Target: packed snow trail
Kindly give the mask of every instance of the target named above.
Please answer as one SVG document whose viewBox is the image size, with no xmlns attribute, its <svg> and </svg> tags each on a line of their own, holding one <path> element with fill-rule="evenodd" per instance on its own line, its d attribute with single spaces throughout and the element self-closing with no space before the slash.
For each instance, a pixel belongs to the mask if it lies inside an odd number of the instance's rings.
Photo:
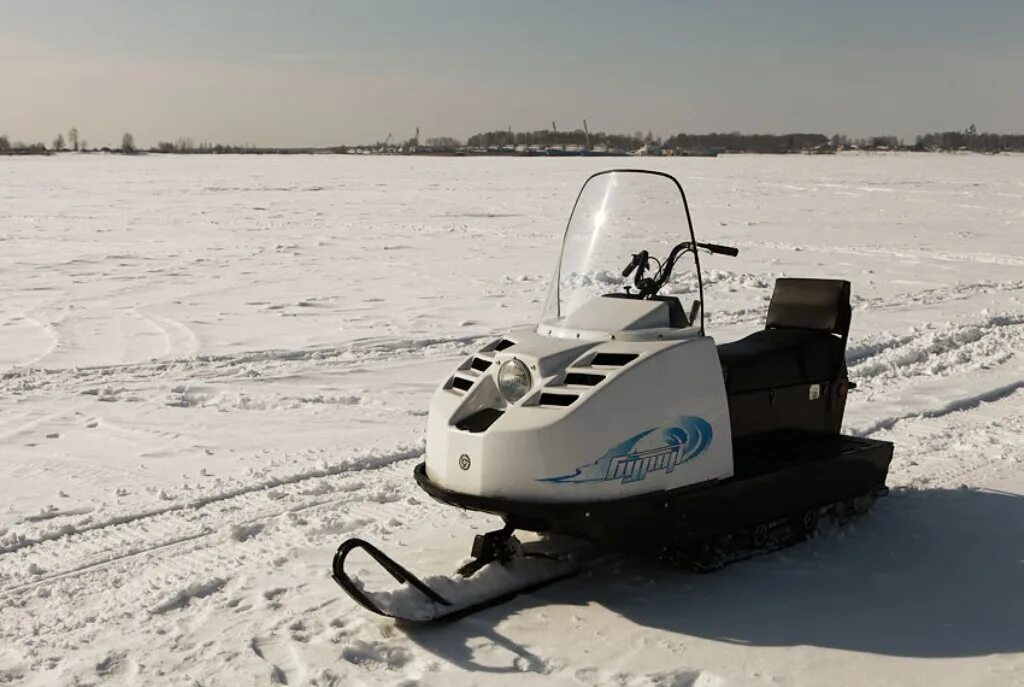
<svg viewBox="0 0 1024 687">
<path fill-rule="evenodd" d="M 889 497 L 854 525 L 782 552 L 699 577 L 628 558 L 444 628 L 404 630 L 364 614 L 329 579 L 329 561 L 340 539 L 367 538 L 423 577 L 449 573 L 468 556 L 472 534 L 494 529 L 495 519 L 444 507 L 417 491 L 410 473 L 421 457 L 430 393 L 458 361 L 507 327 L 535 320 L 573 194 L 599 160 L 116 157 L 74 156 L 10 161 L 0 180 L 0 494 L 0 684 L 551 685 L 642 687 L 677 685 L 957 684 L 1024 685 L 1024 280 L 1024 156 L 844 155 L 654 160 L 686 186 L 700 238 L 742 248 L 727 270 L 708 266 L 708 331 L 724 342 L 761 326 L 774 279 L 782 275 L 845 277 L 854 285 L 854 317 L 847 363 L 859 388 L 850 396 L 846 430 L 895 442 Z"/>
</svg>

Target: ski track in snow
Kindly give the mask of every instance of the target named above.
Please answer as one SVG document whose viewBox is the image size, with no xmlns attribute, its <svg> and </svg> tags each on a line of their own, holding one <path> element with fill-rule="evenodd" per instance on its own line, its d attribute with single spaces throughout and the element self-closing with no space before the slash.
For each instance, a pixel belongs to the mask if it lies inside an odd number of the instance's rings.
<svg viewBox="0 0 1024 687">
<path fill-rule="evenodd" d="M 861 524 L 782 553 L 696 579 L 636 562 L 579 582 L 593 597 L 572 602 L 574 583 L 446 628 L 423 633 L 371 619 L 340 593 L 327 574 L 330 554 L 347 535 L 368 538 L 423 575 L 450 571 L 494 518 L 457 511 L 430 500 L 412 484 L 431 389 L 461 357 L 539 310 L 554 248 L 546 224 L 561 225 L 586 163 L 549 166 L 541 182 L 505 172 L 460 179 L 479 193 L 462 192 L 429 166 L 370 182 L 331 183 L 271 158 L 261 179 L 230 163 L 204 183 L 203 202 L 179 200 L 175 171 L 152 183 L 170 195 L 124 210 L 137 222 L 155 207 L 179 231 L 196 225 L 201 249 L 163 241 L 143 249 L 72 197 L 22 207 L 0 217 L 10 251 L 0 263 L 25 275 L 9 309 L 0 312 L 0 342 L 23 342 L 0 355 L 0 448 L 8 452 L 0 479 L 54 487 L 13 497 L 12 515 L 0 521 L 0 684 L 168 684 L 407 685 L 542 684 L 640 687 L 847 683 L 1012 684 L 1024 670 L 1024 645 L 1004 636 L 1002 648 L 952 654 L 930 667 L 913 652 L 878 659 L 845 634 L 852 646 L 723 639 L 763 626 L 754 618 L 721 633 L 675 633 L 633 621 L 637 608 L 616 606 L 616 597 L 658 589 L 745 597 L 759 580 L 799 580 L 808 597 L 790 596 L 800 626 L 831 612 L 813 578 L 844 582 L 834 566 L 871 579 L 876 563 L 843 558 L 844 547 L 874 553 L 889 582 L 885 543 L 910 536 L 900 512 L 928 508 L 933 494 L 975 494 L 1019 479 L 1024 469 L 1024 244 L 1001 232 L 1019 232 L 1024 209 L 998 180 L 981 187 L 955 180 L 983 174 L 984 164 L 1019 165 L 1017 160 L 942 159 L 946 174 L 919 181 L 934 159 L 751 160 L 729 157 L 675 168 L 690 194 L 700 232 L 744 249 L 739 263 L 708 260 L 707 328 L 741 335 L 762 324 L 773 280 L 780 275 L 835 274 L 854 283 L 854 323 L 846 359 L 857 387 L 848 401 L 846 431 L 896 442 L 889 497 Z M 32 243 L 32 231 L 81 223 L 82 242 L 49 265 Z M 353 240 L 364 250 L 380 249 L 399 284 L 394 292 L 373 290 L 384 278 L 339 248 Z M 869 228 L 888 220 L 902 227 L 926 225 L 937 238 L 910 244 Z M 91 290 L 54 295 L 49 271 L 91 281 Z M 456 284 L 434 277 L 456 263 L 465 271 Z M 478 253 L 482 231 L 498 232 L 498 244 Z M 495 254 L 514 255 L 503 276 L 494 274 Z M 330 291 L 316 290 L 340 269 L 344 277 Z M 985 637 L 982 629 L 959 617 L 966 635 Z M 992 539 L 993 549 L 1019 547 L 1019 541 Z M 1011 616 L 1021 590 L 1005 590 Z M 984 244 L 974 233 L 986 231 L 1004 242 Z M 131 280 L 140 270 L 149 276 L 143 290 Z M 864 217 L 881 201 L 889 215 Z M 892 201 L 907 184 L 908 205 Z M 1020 573 L 997 580 L 1020 586 Z M 769 624 L 776 609 L 761 606 Z M 170 214 L 159 203 L 180 203 Z"/>
<path fill-rule="evenodd" d="M 27 368 L 11 370 L 0 374 L 0 393 L 17 395 L 54 389 L 67 390 L 86 388 L 82 393 L 89 393 L 89 387 L 114 383 L 149 384 L 155 379 L 185 379 L 196 382 L 248 375 L 280 377 L 309 372 L 310 366 L 330 365 L 333 370 L 360 367 L 378 360 L 396 361 L 431 355 L 447 355 L 470 350 L 468 346 L 474 343 L 482 344 L 481 337 L 472 336 L 450 339 L 403 339 L 359 342 L 347 346 L 292 350 L 272 350 L 219 355 L 202 355 L 138 364 L 62 369 Z"/>
<path fill-rule="evenodd" d="M 82 535 L 95 530 L 112 530 L 124 525 L 134 527 L 141 524 L 145 528 L 143 521 L 183 511 L 187 512 L 186 520 L 192 520 L 197 512 L 212 506 L 236 514 L 239 508 L 235 499 L 249 499 L 253 493 L 267 494 L 274 490 L 273 501 L 285 496 L 284 487 L 294 487 L 301 493 L 312 493 L 304 490 L 304 482 L 317 480 L 316 494 L 326 488 L 330 477 L 340 476 L 423 455 L 419 448 L 381 456 L 373 455 L 356 459 L 349 462 L 311 469 L 296 474 L 272 476 L 260 481 L 243 483 L 238 487 L 159 508 L 116 516 L 109 519 L 89 522 L 80 526 L 66 525 L 33 538 L 29 536 L 8 536 L 8 542 L 0 546 L 0 555 L 7 554 L 65 537 Z M 27 517 L 26 522 L 39 522 L 42 517 Z M 64 516 L 81 514 L 80 511 L 65 511 Z M 278 515 L 281 511 L 273 510 L 272 515 Z"/>
<path fill-rule="evenodd" d="M 103 595 L 103 580 L 112 576 L 120 578 L 157 567 L 166 578 L 169 568 L 186 572 L 182 580 L 207 577 L 219 581 L 215 588 L 200 583 L 197 591 L 189 584 L 155 603 L 155 612 L 164 613 L 187 605 L 189 598 L 201 598 L 217 591 L 226 583 L 214 574 L 232 574 L 220 567 L 233 556 L 245 561 L 251 557 L 234 551 L 248 549 L 247 542 L 258 541 L 261 549 L 278 546 L 284 551 L 295 544 L 289 540 L 297 534 L 294 523 L 316 518 L 317 527 L 338 534 L 361 530 L 372 533 L 376 524 L 400 516 L 409 505 L 396 487 L 411 468 L 407 460 L 421 454 L 413 452 L 377 457 L 375 464 L 404 461 L 400 470 L 381 470 L 373 476 L 379 485 L 373 489 L 357 478 L 361 468 L 353 467 L 350 475 L 335 471 L 334 481 L 311 476 L 289 483 L 290 489 L 272 489 L 266 486 L 160 514 L 141 513 L 130 519 L 66 534 L 58 541 L 48 540 L 6 553 L 0 560 L 0 574 L 6 578 L 4 592 L 0 593 L 0 608 L 25 594 L 36 594 L 43 587 L 48 595 L 74 590 Z M 111 613 L 122 604 L 138 605 L 153 597 L 153 580 L 135 579 L 118 586 Z M 304 481 L 318 479 L 315 490 L 303 486 Z"/>
</svg>

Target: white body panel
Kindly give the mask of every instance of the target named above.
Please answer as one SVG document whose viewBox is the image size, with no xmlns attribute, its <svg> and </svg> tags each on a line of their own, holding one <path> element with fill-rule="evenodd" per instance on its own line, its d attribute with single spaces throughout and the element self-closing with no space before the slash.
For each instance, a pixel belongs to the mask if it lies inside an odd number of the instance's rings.
<svg viewBox="0 0 1024 687">
<path fill-rule="evenodd" d="M 516 344 L 504 351 L 494 351 L 492 344 L 473 357 L 494 361 L 481 373 L 471 368 L 473 358 L 463 363 L 456 375 L 472 385 L 466 391 L 453 387 L 451 378 L 435 394 L 430 411 L 427 441 L 427 476 L 443 488 L 470 495 L 530 501 L 571 502 L 617 499 L 730 477 L 733 472 L 730 419 L 721 368 L 713 340 L 692 328 L 685 339 L 658 338 L 659 323 L 652 320 L 651 340 L 617 340 L 605 330 L 604 341 L 555 337 L 528 330 L 515 331 L 507 337 Z M 501 362 L 515 357 L 528 365 L 534 381 L 530 392 L 515 404 L 507 404 L 497 389 L 497 373 Z M 456 425 L 485 407 L 504 412 L 484 431 L 459 430 Z M 622 367 L 592 365 L 597 353 L 636 354 L 636 358 Z M 571 394 L 579 397 L 566 407 L 538 404 L 543 394 Z M 567 372 L 604 377 L 594 386 L 564 384 Z M 633 301 L 641 318 L 650 317 L 649 301 Z M 622 300 L 614 305 L 616 323 L 630 318 L 621 313 Z"/>
<path fill-rule="evenodd" d="M 571 329 L 584 330 L 620 331 L 646 330 L 669 327 L 669 308 L 665 302 L 653 300 L 636 301 L 616 298 L 595 298 L 577 309 L 564 319 L 563 327 Z"/>
<path fill-rule="evenodd" d="M 542 322 L 536 329 L 537 333 L 556 338 L 590 341 L 645 341 L 683 339 L 700 335 L 700 329 L 695 324 L 682 328 L 670 326 L 669 306 L 662 301 L 618 299 L 612 298 L 595 298 L 559 322 Z M 699 315 L 699 309 L 693 309 L 692 314 Z"/>
</svg>

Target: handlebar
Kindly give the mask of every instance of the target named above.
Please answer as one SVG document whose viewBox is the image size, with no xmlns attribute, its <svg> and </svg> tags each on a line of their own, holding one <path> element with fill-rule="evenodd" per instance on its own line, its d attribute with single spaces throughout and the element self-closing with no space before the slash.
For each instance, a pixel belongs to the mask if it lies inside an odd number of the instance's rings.
<svg viewBox="0 0 1024 687">
<path fill-rule="evenodd" d="M 718 244 L 708 243 L 696 243 L 697 246 L 707 249 L 712 253 L 734 257 L 738 255 L 739 252 L 737 248 Z"/>
<path fill-rule="evenodd" d="M 633 255 L 631 261 L 622 272 L 622 277 L 627 277 L 638 267 L 642 268 L 639 277 L 642 277 L 648 261 L 648 251 L 641 251 L 641 252 Z"/>
<path fill-rule="evenodd" d="M 645 274 L 649 266 L 650 257 L 648 251 L 643 250 L 634 255 L 622 272 L 622 277 L 628 277 L 635 271 L 634 284 L 638 290 L 639 298 L 652 298 L 668 281 L 677 259 L 683 254 L 690 252 L 695 252 L 697 248 L 703 248 L 714 254 L 730 256 L 737 256 L 739 251 L 733 247 L 710 243 L 696 243 L 688 241 L 684 241 L 673 248 L 663 263 L 659 262 L 658 270 L 653 277 L 646 277 Z"/>
</svg>

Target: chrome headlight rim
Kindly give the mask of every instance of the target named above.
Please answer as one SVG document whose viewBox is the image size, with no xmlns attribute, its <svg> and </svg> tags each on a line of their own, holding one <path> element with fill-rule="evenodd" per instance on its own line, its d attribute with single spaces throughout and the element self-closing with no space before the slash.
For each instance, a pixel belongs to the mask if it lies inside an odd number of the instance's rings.
<svg viewBox="0 0 1024 687">
<path fill-rule="evenodd" d="M 514 404 L 521 400 L 532 389 L 533 381 L 528 366 L 522 361 L 516 358 L 512 358 L 503 362 L 498 369 L 497 384 L 499 392 L 504 400 L 510 404 Z"/>
</svg>

